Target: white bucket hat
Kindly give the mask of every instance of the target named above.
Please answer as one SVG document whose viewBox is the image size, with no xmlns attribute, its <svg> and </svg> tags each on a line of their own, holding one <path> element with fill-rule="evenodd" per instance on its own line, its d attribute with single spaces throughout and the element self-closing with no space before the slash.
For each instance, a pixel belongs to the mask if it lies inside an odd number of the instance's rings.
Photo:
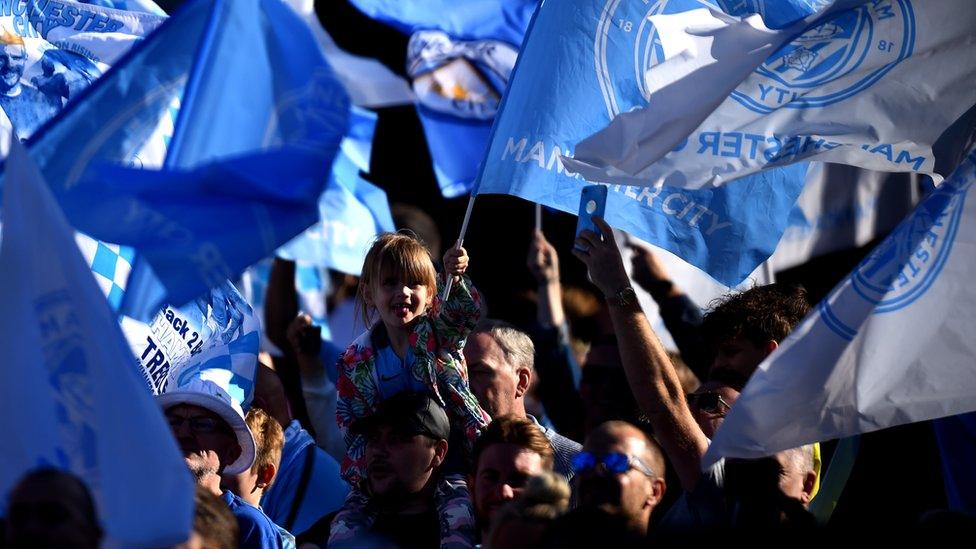
<svg viewBox="0 0 976 549">
<path fill-rule="evenodd" d="M 239 474 L 251 468 L 255 458 L 255 445 L 252 434 L 246 424 L 241 406 L 219 385 L 213 381 L 196 377 L 192 377 L 186 384 L 170 389 L 155 398 L 164 411 L 174 406 L 185 404 L 198 406 L 214 413 L 221 417 L 231 427 L 235 434 L 241 450 L 240 456 L 233 462 L 224 468 L 223 474 Z"/>
</svg>

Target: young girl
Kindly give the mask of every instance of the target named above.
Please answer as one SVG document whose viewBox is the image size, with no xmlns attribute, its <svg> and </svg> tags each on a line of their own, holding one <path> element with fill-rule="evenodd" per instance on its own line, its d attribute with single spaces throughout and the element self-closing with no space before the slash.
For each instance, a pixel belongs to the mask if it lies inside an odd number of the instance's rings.
<svg viewBox="0 0 976 549">
<path fill-rule="evenodd" d="M 368 326 L 376 313 L 380 320 L 352 343 L 339 360 L 337 420 L 345 435 L 347 450 L 341 468 L 342 475 L 354 488 L 333 524 L 331 541 L 351 538 L 371 523 L 361 485 L 364 474 L 365 437 L 353 433 L 350 426 L 357 421 L 374 414 L 380 402 L 402 392 L 424 392 L 444 405 L 454 429 L 464 433 L 465 442 L 470 445 L 490 420 L 470 391 L 462 351 L 465 339 L 480 317 L 480 296 L 463 274 L 469 264 L 465 249 L 450 248 L 443 257 L 445 276 L 453 277 L 452 290 L 446 301 L 440 299 L 445 279 L 438 277 L 428 250 L 413 236 L 401 233 L 388 233 L 379 237 L 367 253 L 360 282 L 360 295 L 363 315 Z M 450 528 L 449 522 L 463 522 L 470 518 L 470 509 L 458 509 L 468 501 L 455 495 L 437 503 L 443 529 Z M 463 488 L 463 475 L 447 481 Z M 452 532 L 443 531 L 442 540 Z"/>
</svg>

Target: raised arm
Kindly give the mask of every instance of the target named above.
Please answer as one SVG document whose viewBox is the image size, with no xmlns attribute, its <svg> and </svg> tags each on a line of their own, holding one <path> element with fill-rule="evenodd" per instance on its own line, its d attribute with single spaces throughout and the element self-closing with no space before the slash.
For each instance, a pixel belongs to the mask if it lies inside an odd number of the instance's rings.
<svg viewBox="0 0 976 549">
<path fill-rule="evenodd" d="M 591 280 L 606 297 L 611 318 L 617 338 L 620 355 L 629 384 L 640 407 L 649 420 L 656 436 L 672 462 L 685 490 L 693 490 L 701 475 L 701 459 L 707 449 L 708 441 L 694 419 L 685 399 L 680 382 L 663 346 L 652 329 L 636 299 L 614 239 L 612 230 L 601 218 L 593 218 L 603 236 L 585 230 L 576 242 L 583 251 L 574 248 L 573 254 L 586 264 Z"/>
</svg>

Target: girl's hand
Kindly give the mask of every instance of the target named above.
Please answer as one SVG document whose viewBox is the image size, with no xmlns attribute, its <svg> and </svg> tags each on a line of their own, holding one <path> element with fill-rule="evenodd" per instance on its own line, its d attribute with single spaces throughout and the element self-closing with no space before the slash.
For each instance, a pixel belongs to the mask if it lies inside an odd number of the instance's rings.
<svg viewBox="0 0 976 549">
<path fill-rule="evenodd" d="M 460 276 L 467 270 L 469 263 L 469 256 L 464 248 L 452 247 L 445 252 L 443 258 L 443 262 L 445 270 L 449 275 L 456 276 Z"/>
</svg>

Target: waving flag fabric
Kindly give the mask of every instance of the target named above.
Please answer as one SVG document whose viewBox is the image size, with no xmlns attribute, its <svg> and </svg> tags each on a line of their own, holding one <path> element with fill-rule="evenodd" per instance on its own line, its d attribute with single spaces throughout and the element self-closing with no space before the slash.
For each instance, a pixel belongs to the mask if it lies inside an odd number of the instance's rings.
<svg viewBox="0 0 976 549">
<path fill-rule="evenodd" d="M 876 0 L 836 1 L 804 0 L 795 2 L 718 2 L 723 11 L 702 9 L 676 14 L 652 14 L 643 27 L 650 28 L 666 62 L 638 70 L 648 105 L 632 112 L 618 112 L 610 125 L 580 142 L 567 166 L 591 180 L 637 185 L 671 184 L 692 188 L 719 185 L 765 168 L 805 160 L 843 163 L 880 171 L 925 173 L 940 181 L 956 166 L 967 150 L 966 143 L 976 127 L 976 31 L 976 12 L 968 0 Z M 758 15 L 774 4 L 781 9 L 796 9 L 799 14 L 824 9 L 801 20 L 803 28 L 767 29 Z"/>
<path fill-rule="evenodd" d="M 472 188 L 487 147 L 491 126 L 515 63 L 522 41 L 538 0 L 471 0 L 463 2 L 439 0 L 351 0 L 354 5 L 369 16 L 389 24 L 410 35 L 406 67 L 417 101 L 417 110 L 424 129 L 442 195 L 451 198 L 467 194 Z"/>
<path fill-rule="evenodd" d="M 640 67 L 650 66 L 662 59 L 648 28 L 640 22 L 648 7 L 639 2 L 605 2 L 597 0 L 574 0 L 570 2 L 543 2 L 520 53 L 519 61 L 496 123 L 477 192 L 511 194 L 570 213 L 577 213 L 580 191 L 588 182 L 564 169 L 559 159 L 575 141 L 605 126 L 614 114 L 648 105 L 633 65 L 638 54 Z M 675 187 L 643 188 L 611 185 L 605 214 L 610 225 L 669 251 L 702 270 L 726 287 L 738 285 L 774 251 L 805 180 L 806 165 L 797 165 L 741 180 L 725 188 L 690 191 Z M 655 3 L 653 9 L 682 10 L 693 2 Z"/>
<path fill-rule="evenodd" d="M 213 1 L 189 3 L 128 55 L 30 142 L 30 148 L 75 226 L 98 239 L 136 247 L 147 262 L 136 259 L 122 308 L 138 319 L 150 319 L 164 296 L 171 303 L 187 303 L 276 248 L 315 221 L 315 205 L 345 127 L 349 104 L 306 26 L 290 8 L 276 0 Z M 166 115 L 174 97 L 183 97 L 163 171 L 120 167 L 151 137 L 160 119 Z"/>
<path fill-rule="evenodd" d="M 0 343 L 6 362 L 0 383 L 0 419 L 4 424 L 5 445 L 0 458 L 0 501 L 6 502 L 9 491 L 25 473 L 40 466 L 69 470 L 90 488 L 107 536 L 107 547 L 157 547 L 173 545 L 187 540 L 193 518 L 193 483 L 167 423 L 140 376 L 114 316 L 94 281 L 74 242 L 73 231 L 21 146 L 14 142 L 6 165 L 5 224 L 0 253 Z M 133 488 L 154 495 L 152 505 L 133 505 Z"/>
<path fill-rule="evenodd" d="M 976 320 L 976 291 L 970 280 L 976 256 L 976 202 L 968 195 L 976 178 L 976 154 L 974 150 L 939 188 L 924 199 L 909 216 L 822 302 L 756 370 L 714 438 L 702 465 L 708 466 L 722 457 L 759 457 L 812 442 L 839 438 L 903 424 L 976 411 L 976 345 L 972 330 Z"/>
</svg>

